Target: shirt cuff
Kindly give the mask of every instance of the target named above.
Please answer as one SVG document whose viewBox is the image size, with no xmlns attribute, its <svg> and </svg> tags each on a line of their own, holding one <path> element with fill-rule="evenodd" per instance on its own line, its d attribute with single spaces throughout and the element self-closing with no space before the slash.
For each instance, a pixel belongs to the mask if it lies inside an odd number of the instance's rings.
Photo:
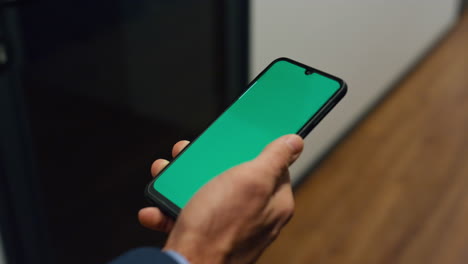
<svg viewBox="0 0 468 264">
<path fill-rule="evenodd" d="M 171 250 L 167 250 L 169 251 L 164 251 L 164 253 L 168 255 L 172 258 L 179 264 L 190 264 L 186 258 L 180 254 L 175 251 Z"/>
</svg>

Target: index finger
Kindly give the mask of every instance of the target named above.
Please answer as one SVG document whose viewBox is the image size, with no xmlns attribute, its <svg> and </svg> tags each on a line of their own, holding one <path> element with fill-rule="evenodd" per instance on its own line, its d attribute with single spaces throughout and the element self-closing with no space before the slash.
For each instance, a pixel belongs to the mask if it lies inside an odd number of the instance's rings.
<svg viewBox="0 0 468 264">
<path fill-rule="evenodd" d="M 178 142 L 173 146 L 172 153 L 172 157 L 174 158 L 187 146 L 190 142 L 186 140 L 182 140 Z"/>
</svg>

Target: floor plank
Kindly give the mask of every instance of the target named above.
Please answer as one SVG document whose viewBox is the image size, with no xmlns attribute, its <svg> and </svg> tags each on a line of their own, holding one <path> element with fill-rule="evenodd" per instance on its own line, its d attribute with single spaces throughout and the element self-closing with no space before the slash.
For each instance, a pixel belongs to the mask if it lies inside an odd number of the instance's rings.
<svg viewBox="0 0 468 264">
<path fill-rule="evenodd" d="M 259 260 L 260 264 L 283 263 L 362 263 L 468 263 L 468 12 L 456 27 L 438 47 L 344 140 L 298 189 L 296 195 L 296 212 L 294 217 L 278 238 Z"/>
</svg>

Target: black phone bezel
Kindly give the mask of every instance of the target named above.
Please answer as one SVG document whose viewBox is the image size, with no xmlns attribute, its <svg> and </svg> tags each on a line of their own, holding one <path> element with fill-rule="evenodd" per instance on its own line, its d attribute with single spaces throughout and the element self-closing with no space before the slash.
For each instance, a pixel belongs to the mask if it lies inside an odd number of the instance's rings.
<svg viewBox="0 0 468 264">
<path fill-rule="evenodd" d="M 334 107 L 345 95 L 347 92 L 347 85 L 342 79 L 301 63 L 285 57 L 281 57 L 273 61 L 256 77 L 247 85 L 247 87 L 238 98 L 242 97 L 243 94 L 276 63 L 280 61 L 286 61 L 301 67 L 306 71 L 311 71 L 327 77 L 336 81 L 340 84 L 340 88 L 335 93 L 304 125 L 296 134 L 304 138 L 309 134 L 311 130 L 319 124 L 319 123 Z M 152 187 L 155 181 L 179 156 L 183 154 L 185 150 L 189 148 L 191 144 L 199 138 L 197 137 L 176 157 L 145 187 L 145 196 L 152 204 L 156 206 L 166 214 L 176 219 L 181 209 Z M 232 105 L 237 99 L 228 107 L 219 115 L 220 116 L 232 106 Z M 205 129 L 200 135 L 201 135 L 207 130 Z"/>
</svg>

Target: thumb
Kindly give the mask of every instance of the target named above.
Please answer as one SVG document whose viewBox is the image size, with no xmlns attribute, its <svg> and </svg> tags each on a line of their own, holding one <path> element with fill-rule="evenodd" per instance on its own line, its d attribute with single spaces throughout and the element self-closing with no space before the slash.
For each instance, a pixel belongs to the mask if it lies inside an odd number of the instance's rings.
<svg viewBox="0 0 468 264">
<path fill-rule="evenodd" d="M 257 158 L 260 162 L 267 164 L 277 170 L 284 170 L 288 168 L 299 156 L 303 149 L 303 140 L 300 136 L 293 134 L 290 135 L 282 136 L 271 143 L 265 147 L 265 148 Z"/>
</svg>

